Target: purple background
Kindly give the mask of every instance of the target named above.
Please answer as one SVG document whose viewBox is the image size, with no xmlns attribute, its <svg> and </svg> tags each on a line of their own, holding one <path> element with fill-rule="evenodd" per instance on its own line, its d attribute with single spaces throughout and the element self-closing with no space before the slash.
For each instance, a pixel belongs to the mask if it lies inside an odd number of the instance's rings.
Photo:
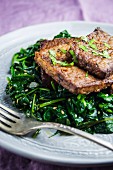
<svg viewBox="0 0 113 170">
<path fill-rule="evenodd" d="M 74 21 L 78 20 L 95 21 L 101 22 L 112 23 L 113 25 L 113 0 L 59 0 L 0 0 L 0 35 L 2 35 L 6 33 L 17 29 L 23 27 L 34 24 L 57 21 Z M 54 170 L 80 170 L 80 168 L 76 168 L 64 167 L 46 164 L 35 161 L 21 157 L 11 153 L 1 148 L 0 151 L 0 170 Z M 113 170 L 113 166 L 109 166 L 111 167 L 103 167 L 101 168 L 97 167 L 91 169 L 93 170 Z M 86 170 L 86 168 L 81 168 L 82 170 Z"/>
</svg>

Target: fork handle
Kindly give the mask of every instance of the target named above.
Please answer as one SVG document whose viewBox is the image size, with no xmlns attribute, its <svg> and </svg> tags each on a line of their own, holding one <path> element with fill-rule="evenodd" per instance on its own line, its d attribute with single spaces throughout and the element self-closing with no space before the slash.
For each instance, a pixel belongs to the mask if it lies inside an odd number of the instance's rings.
<svg viewBox="0 0 113 170">
<path fill-rule="evenodd" d="M 58 130 L 69 133 L 70 134 L 77 135 L 87 139 L 96 143 L 109 149 L 113 151 L 113 144 L 110 144 L 112 143 L 106 141 L 103 139 L 101 139 L 93 135 L 86 132 L 73 127 L 67 126 L 62 124 L 49 122 L 42 122 L 44 123 L 39 122 L 41 123 L 39 126 L 39 123 L 37 127 L 36 125 L 33 129 L 35 129 L 39 128 L 37 129 L 41 128 L 39 129 L 45 128 L 49 128 Z"/>
</svg>

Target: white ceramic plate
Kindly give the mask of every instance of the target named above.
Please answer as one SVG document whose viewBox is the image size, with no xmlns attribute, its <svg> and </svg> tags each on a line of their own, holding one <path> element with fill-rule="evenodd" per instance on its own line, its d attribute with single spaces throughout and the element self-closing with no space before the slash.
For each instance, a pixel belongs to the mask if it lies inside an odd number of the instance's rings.
<svg viewBox="0 0 113 170">
<path fill-rule="evenodd" d="M 29 158 L 57 164 L 70 165 L 82 166 L 86 165 L 86 166 L 98 164 L 108 164 L 113 163 L 113 152 L 102 147 L 87 140 L 77 136 L 59 136 L 57 135 L 51 138 L 48 138 L 52 132 L 48 130 L 42 130 L 40 135 L 35 139 L 31 139 L 33 138 L 27 136 L 25 137 L 18 137 L 10 135 L 0 131 L 0 145 L 10 151 Z M 6 78 L 9 74 L 9 70 L 11 59 L 14 53 L 18 51 L 22 47 L 26 47 L 32 44 L 37 40 L 41 38 L 52 38 L 53 36 L 66 29 L 73 35 L 76 36 L 85 35 L 93 31 L 96 27 L 100 27 L 112 35 L 113 35 L 113 25 L 100 23 L 82 22 L 59 22 L 57 23 L 51 23 L 32 26 L 15 31 L 5 35 L 0 38 L 0 102 L 1 102 L 11 107 L 11 104 L 4 91 L 7 83 Z M 104 139 L 113 143 L 113 134 L 108 135 L 97 135 Z"/>
</svg>

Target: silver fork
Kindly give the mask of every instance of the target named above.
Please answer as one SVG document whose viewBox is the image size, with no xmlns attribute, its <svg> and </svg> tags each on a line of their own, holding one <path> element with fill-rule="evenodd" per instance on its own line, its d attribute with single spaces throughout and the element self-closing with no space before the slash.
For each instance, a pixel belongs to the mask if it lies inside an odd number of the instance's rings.
<svg viewBox="0 0 113 170">
<path fill-rule="evenodd" d="M 57 123 L 49 122 L 43 122 L 35 121 L 32 119 L 24 119 L 20 118 L 19 113 L 16 112 L 12 110 L 1 104 L 0 105 L 0 128 L 8 133 L 15 135 L 17 135 L 21 136 L 26 134 L 34 130 L 45 128 L 49 128 L 59 130 L 70 134 L 77 135 L 90 140 L 113 151 L 113 144 L 109 143 L 111 142 L 104 141 L 104 139 L 97 138 L 97 137 L 81 130 L 72 127 Z"/>
</svg>

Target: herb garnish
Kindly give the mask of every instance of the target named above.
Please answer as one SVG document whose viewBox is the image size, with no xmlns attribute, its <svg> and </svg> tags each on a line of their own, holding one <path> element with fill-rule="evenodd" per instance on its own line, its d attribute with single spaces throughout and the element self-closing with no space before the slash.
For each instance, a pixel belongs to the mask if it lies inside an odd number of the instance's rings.
<svg viewBox="0 0 113 170">
<path fill-rule="evenodd" d="M 69 51 L 73 58 L 73 60 L 76 64 L 78 62 L 75 52 L 73 50 L 69 50 Z"/>
<path fill-rule="evenodd" d="M 107 48 L 111 48 L 110 45 L 105 42 L 104 44 Z"/>
<path fill-rule="evenodd" d="M 88 52 L 88 48 L 87 47 L 83 45 L 79 45 L 79 48 L 86 52 Z"/>
<path fill-rule="evenodd" d="M 91 39 L 88 44 L 92 49 L 97 50 L 97 46 L 94 44 L 95 40 L 93 39 Z"/>
<path fill-rule="evenodd" d="M 73 66 L 74 64 L 74 62 L 68 63 L 65 61 L 61 61 L 56 59 L 56 54 L 54 50 L 49 50 L 49 55 L 50 53 L 49 57 L 51 58 L 53 65 L 60 64 L 62 66 Z"/>
<path fill-rule="evenodd" d="M 85 77 L 87 78 L 88 76 L 88 72 L 87 70 Z"/>
<path fill-rule="evenodd" d="M 109 55 L 108 51 L 105 50 L 105 52 L 104 50 L 102 56 L 106 58 L 111 58 Z"/>
<path fill-rule="evenodd" d="M 109 55 L 108 51 L 104 50 L 103 52 L 99 52 L 94 50 L 92 50 L 92 52 L 94 55 L 101 56 L 105 58 L 111 58 Z"/>
<path fill-rule="evenodd" d="M 81 36 L 81 38 L 83 41 L 88 42 L 88 38 L 85 36 Z"/>
<path fill-rule="evenodd" d="M 94 50 L 90 51 L 95 55 L 99 55 L 99 52 Z"/>
<path fill-rule="evenodd" d="M 79 48 L 86 52 L 88 52 L 88 47 L 92 48 L 91 52 L 95 55 L 101 56 L 105 58 L 111 58 L 109 55 L 108 51 L 104 50 L 103 52 L 99 52 L 97 47 L 95 43 L 94 45 L 95 39 L 88 40 L 87 37 L 82 36 L 81 39 L 88 43 L 87 46 L 88 44 L 87 48 L 85 45 L 79 45 Z M 108 48 L 110 48 L 109 44 L 105 43 L 103 44 Z"/>
<path fill-rule="evenodd" d="M 60 51 L 65 54 L 67 53 L 67 50 L 61 48 Z"/>
</svg>

